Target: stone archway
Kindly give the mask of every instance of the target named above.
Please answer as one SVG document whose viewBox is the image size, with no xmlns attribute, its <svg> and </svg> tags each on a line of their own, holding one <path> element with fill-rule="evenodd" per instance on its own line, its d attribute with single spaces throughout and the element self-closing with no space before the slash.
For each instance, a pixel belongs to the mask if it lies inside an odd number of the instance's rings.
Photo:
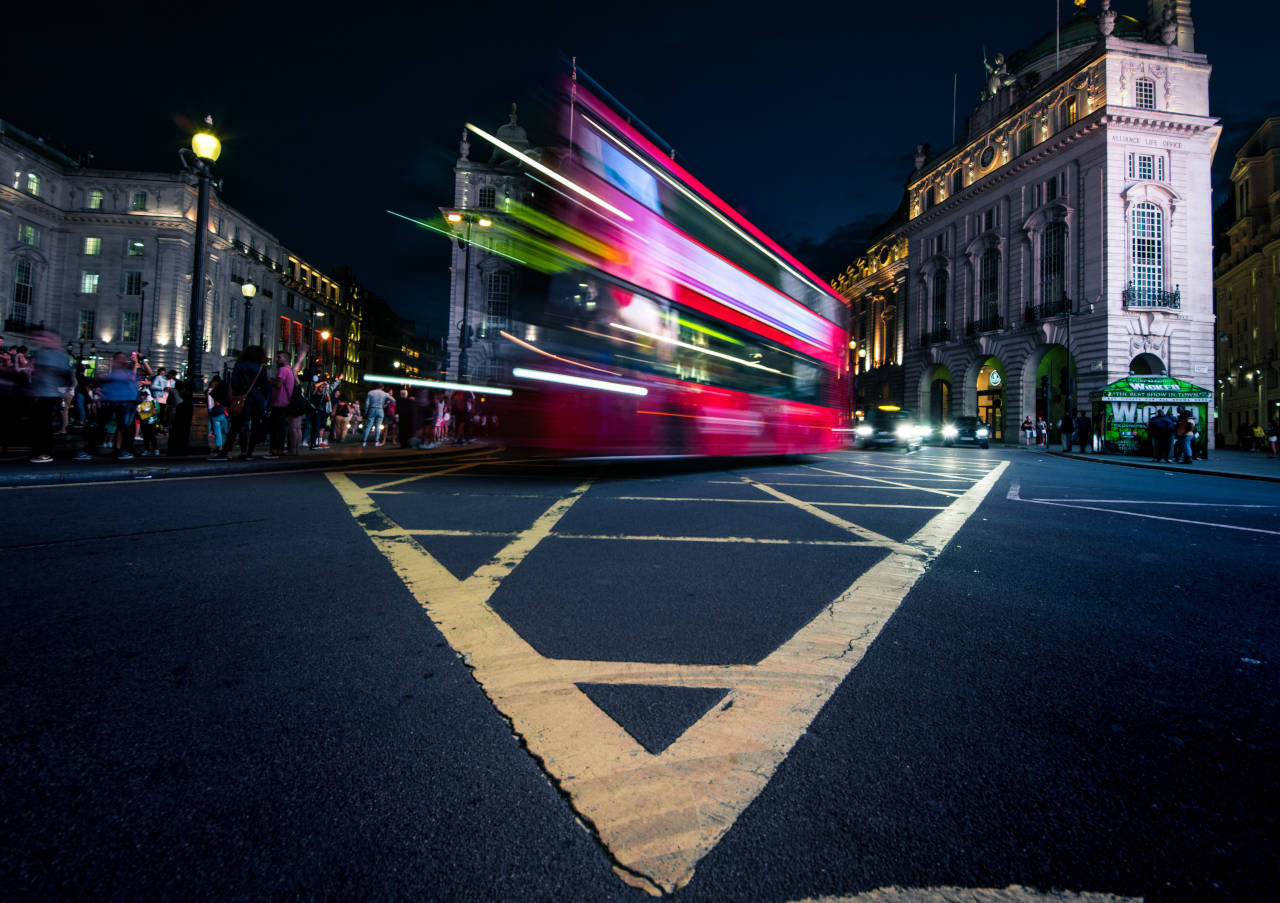
<svg viewBox="0 0 1280 903">
<path fill-rule="evenodd" d="M 1055 344 L 1046 347 L 1036 367 L 1034 380 L 1036 417 L 1042 417 L 1053 431 L 1068 411 L 1074 412 L 1081 407 L 1078 395 L 1078 372 L 1074 358 L 1063 345 Z"/>
<path fill-rule="evenodd" d="M 1003 441 L 1005 432 L 1004 422 L 1005 416 L 1005 366 L 998 357 L 992 356 L 982 360 L 974 380 L 977 403 L 977 416 L 989 425 L 992 431 L 992 441 Z"/>
<path fill-rule="evenodd" d="M 936 426 L 951 416 L 952 400 L 952 376 L 948 367 L 942 364 L 936 364 L 926 370 L 922 380 L 920 414 L 921 419 Z"/>
<path fill-rule="evenodd" d="M 1129 375 L 1141 375 L 1145 376 L 1166 375 L 1166 370 L 1164 362 L 1160 357 L 1150 352 L 1146 352 L 1134 357 L 1129 364 Z"/>
</svg>

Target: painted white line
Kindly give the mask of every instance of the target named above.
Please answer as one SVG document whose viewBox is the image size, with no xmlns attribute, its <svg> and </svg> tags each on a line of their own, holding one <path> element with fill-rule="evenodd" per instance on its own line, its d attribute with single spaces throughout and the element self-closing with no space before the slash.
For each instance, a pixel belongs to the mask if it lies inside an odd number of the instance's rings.
<svg viewBox="0 0 1280 903">
<path fill-rule="evenodd" d="M 1193 525 L 1280 536 L 1280 531 L 1275 531 L 1243 526 L 1176 518 L 1136 512 L 1078 504 L 1055 500 L 1020 498 L 1018 483 L 1010 487 L 1007 498 L 1010 500 L 1050 506 L 1095 511 L 1105 513 Z"/>
</svg>

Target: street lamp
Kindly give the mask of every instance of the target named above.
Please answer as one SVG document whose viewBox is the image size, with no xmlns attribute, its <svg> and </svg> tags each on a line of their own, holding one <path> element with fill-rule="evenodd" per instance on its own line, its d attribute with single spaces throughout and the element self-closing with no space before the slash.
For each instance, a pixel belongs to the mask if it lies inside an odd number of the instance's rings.
<svg viewBox="0 0 1280 903">
<path fill-rule="evenodd" d="M 142 338 L 145 307 L 145 288 L 150 284 L 146 281 L 141 281 L 140 286 L 140 299 L 139 318 L 137 330 L 138 354 L 139 358 L 142 358 L 143 342 Z"/>
<path fill-rule="evenodd" d="M 203 448 L 206 440 L 205 404 L 197 402 L 197 396 L 203 395 L 202 358 L 204 339 L 204 302 L 210 191 L 214 175 L 214 164 L 220 155 L 220 141 L 212 132 L 212 118 L 206 115 L 205 122 L 208 127 L 193 135 L 191 148 L 181 148 L 179 154 L 182 167 L 196 176 L 198 187 L 188 335 L 187 379 L 188 383 L 182 406 L 170 438 L 170 454 L 183 454 L 194 444 Z"/>
<path fill-rule="evenodd" d="M 464 275 L 462 320 L 458 325 L 459 337 L 458 382 L 467 381 L 468 353 L 472 332 L 469 322 L 469 284 L 471 241 L 471 230 L 473 224 L 482 228 L 492 227 L 492 220 L 487 217 L 474 215 L 463 211 L 453 210 L 445 212 L 446 221 L 456 226 L 465 222 L 464 236 L 455 236 L 455 240 L 460 248 L 464 248 Z"/>
<path fill-rule="evenodd" d="M 244 315 L 243 335 L 241 346 L 242 352 L 249 344 L 249 334 L 251 319 L 251 311 L 253 300 L 257 292 L 257 286 L 250 280 L 246 280 L 241 287 L 241 291 L 245 304 Z"/>
<path fill-rule="evenodd" d="M 323 344 L 323 348 L 321 356 L 321 362 L 326 373 L 331 369 L 329 340 L 332 334 L 327 330 L 321 330 L 320 337 Z"/>
</svg>

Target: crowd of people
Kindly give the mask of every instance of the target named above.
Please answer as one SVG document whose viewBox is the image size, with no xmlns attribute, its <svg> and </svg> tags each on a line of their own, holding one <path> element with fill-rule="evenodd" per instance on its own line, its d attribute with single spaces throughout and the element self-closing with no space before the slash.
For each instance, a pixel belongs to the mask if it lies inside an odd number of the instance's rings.
<svg viewBox="0 0 1280 903">
<path fill-rule="evenodd" d="M 358 439 L 363 447 L 434 448 L 446 443 L 465 444 L 494 426 L 494 419 L 478 410 L 473 392 L 420 388 L 376 386 L 361 399 L 337 377 L 316 366 L 304 366 L 308 352 L 304 346 L 294 355 L 279 351 L 269 365 L 266 349 L 253 345 L 242 352 L 230 372 L 212 376 L 206 388 L 208 439 L 215 460 L 252 459 L 265 440 L 265 458 L 299 454 L 303 448 L 322 449 Z M 54 333 L 38 329 L 27 336 L 30 345 L 8 348 L 0 336 L 0 445 L 6 455 L 11 447 L 28 446 L 30 463 L 51 464 L 58 437 L 80 438 L 76 460 L 88 462 L 107 455 L 121 460 L 160 455 L 160 439 L 173 429 L 175 413 L 188 391 L 185 382 L 136 353 L 117 352 L 91 372 L 75 362 Z"/>
<path fill-rule="evenodd" d="M 229 461 L 238 447 L 237 460 L 252 460 L 264 438 L 267 444 L 264 458 L 298 455 L 303 448 L 322 449 L 358 438 L 362 447 L 435 448 L 445 443 L 466 444 L 495 425 L 492 417 L 478 412 L 474 393 L 422 387 L 393 387 L 392 392 L 378 384 L 360 400 L 345 389 L 341 378 L 312 367 L 299 373 L 300 362 L 306 359 L 305 345 L 294 357 L 281 350 L 270 365 L 264 348 L 251 346 L 243 351 L 227 378 L 213 377 L 207 389 L 211 443 L 215 450 L 209 460 Z"/>
</svg>

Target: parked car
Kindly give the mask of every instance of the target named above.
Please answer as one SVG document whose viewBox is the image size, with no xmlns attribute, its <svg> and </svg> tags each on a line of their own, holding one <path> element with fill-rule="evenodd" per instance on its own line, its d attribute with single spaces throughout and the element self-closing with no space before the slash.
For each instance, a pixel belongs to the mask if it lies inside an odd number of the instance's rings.
<svg viewBox="0 0 1280 903">
<path fill-rule="evenodd" d="M 896 447 L 909 451 L 920 447 L 924 437 L 929 431 L 927 427 L 919 425 L 910 411 L 891 405 L 883 405 L 869 413 L 865 420 L 855 429 L 855 447 L 867 448 Z"/>
<path fill-rule="evenodd" d="M 990 430 L 987 424 L 975 416 L 957 417 L 953 422 L 945 424 L 942 429 L 943 443 L 946 447 L 951 447 L 957 444 L 973 444 L 985 449 L 989 448 Z"/>
</svg>

